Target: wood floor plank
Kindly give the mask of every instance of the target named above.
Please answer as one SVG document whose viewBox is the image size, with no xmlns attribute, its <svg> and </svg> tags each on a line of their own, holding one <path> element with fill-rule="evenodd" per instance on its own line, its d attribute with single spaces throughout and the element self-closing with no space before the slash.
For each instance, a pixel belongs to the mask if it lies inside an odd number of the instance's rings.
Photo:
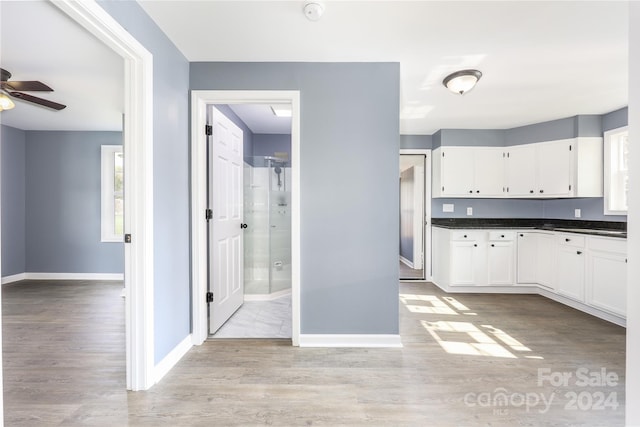
<svg viewBox="0 0 640 427">
<path fill-rule="evenodd" d="M 125 392 L 124 303 L 120 296 L 121 284 L 106 282 L 53 282 L 25 281 L 3 287 L 3 312 L 5 403 L 6 426 L 439 426 L 624 426 L 625 329 L 536 295 L 448 295 L 429 283 L 400 283 L 400 331 L 404 348 L 378 349 L 347 348 L 321 349 L 292 347 L 290 340 L 238 339 L 210 340 L 191 350 L 161 382 L 146 392 Z M 616 385 L 579 386 L 576 378 L 579 368 L 595 374 L 604 369 L 619 376 Z M 618 408 L 571 407 L 569 392 L 583 397 L 583 405 L 601 393 L 616 397 Z M 540 380 L 540 372 L 572 375 L 565 386 Z M 538 403 L 528 408 L 517 400 L 519 396 L 550 399 L 549 406 Z M 500 392 L 512 399 L 507 405 L 498 405 Z"/>
</svg>

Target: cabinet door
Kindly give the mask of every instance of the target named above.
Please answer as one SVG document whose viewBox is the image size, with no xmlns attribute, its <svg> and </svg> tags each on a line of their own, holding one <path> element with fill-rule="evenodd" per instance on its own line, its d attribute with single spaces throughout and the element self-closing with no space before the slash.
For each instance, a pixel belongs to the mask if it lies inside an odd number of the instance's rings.
<svg viewBox="0 0 640 427">
<path fill-rule="evenodd" d="M 479 263 L 478 255 L 479 250 L 477 241 L 457 241 L 452 243 L 451 250 L 451 285 L 476 285 L 478 281 L 476 264 Z"/>
<path fill-rule="evenodd" d="M 585 283 L 584 279 L 585 267 L 585 255 L 582 249 L 570 246 L 559 245 L 556 254 L 557 258 L 555 279 L 556 285 L 556 289 L 558 293 L 584 303 L 584 293 Z"/>
<path fill-rule="evenodd" d="M 505 186 L 504 179 L 504 150 L 501 148 L 490 148 L 484 147 L 474 149 L 474 176 L 475 186 L 474 191 L 476 196 L 485 197 L 503 197 Z"/>
<path fill-rule="evenodd" d="M 514 241 L 493 241 L 488 243 L 487 253 L 488 265 L 487 278 L 488 285 L 514 285 L 515 250 Z"/>
<path fill-rule="evenodd" d="M 507 152 L 506 167 L 506 176 L 507 196 L 514 197 L 533 197 L 537 189 L 536 180 L 536 149 L 534 144 L 509 147 Z"/>
<path fill-rule="evenodd" d="M 568 196 L 571 194 L 571 181 L 573 153 L 571 149 L 571 140 L 563 140 L 538 144 L 537 167 L 538 172 L 537 177 L 538 186 L 536 190 L 538 196 L 543 197 Z"/>
<path fill-rule="evenodd" d="M 442 149 L 441 170 L 442 179 L 441 184 L 442 196 L 468 196 L 474 192 L 474 165 L 473 150 L 468 147 L 448 147 Z"/>
<path fill-rule="evenodd" d="M 536 273 L 537 269 L 537 256 L 538 234 L 534 233 L 519 233 L 517 240 L 517 283 L 537 283 L 537 277 Z"/>
<path fill-rule="evenodd" d="M 596 307 L 622 316 L 626 316 L 627 274 L 626 256 L 624 254 L 596 251 L 590 251 L 588 258 L 587 287 L 587 303 Z"/>
<path fill-rule="evenodd" d="M 556 259 L 555 254 L 555 243 L 554 236 L 549 234 L 538 234 L 537 238 L 536 265 L 536 275 L 537 283 L 551 289 L 555 289 L 554 272 Z"/>
</svg>

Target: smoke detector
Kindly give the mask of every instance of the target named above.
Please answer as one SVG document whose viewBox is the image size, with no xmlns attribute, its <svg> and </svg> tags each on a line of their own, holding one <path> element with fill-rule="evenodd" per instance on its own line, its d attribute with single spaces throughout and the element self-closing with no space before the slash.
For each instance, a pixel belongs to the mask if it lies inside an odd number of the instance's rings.
<svg viewBox="0 0 640 427">
<path fill-rule="evenodd" d="M 305 4 L 303 11 L 307 19 L 311 21 L 318 21 L 324 12 L 324 7 L 322 3 L 316 2 L 312 2 Z"/>
</svg>

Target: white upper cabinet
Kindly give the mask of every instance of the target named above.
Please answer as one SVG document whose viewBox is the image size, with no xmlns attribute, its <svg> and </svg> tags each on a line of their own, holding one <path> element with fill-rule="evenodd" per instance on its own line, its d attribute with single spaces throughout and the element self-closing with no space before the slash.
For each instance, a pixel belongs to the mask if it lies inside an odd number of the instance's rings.
<svg viewBox="0 0 640 427">
<path fill-rule="evenodd" d="M 434 150 L 433 163 L 433 197 L 532 198 L 603 197 L 603 139 L 599 137 L 579 137 L 576 138 L 506 147 L 440 147 Z"/>
<path fill-rule="evenodd" d="M 441 147 L 433 151 L 433 187 L 434 197 L 502 197 L 504 189 L 504 165 L 503 148 L 497 147 Z"/>
<path fill-rule="evenodd" d="M 537 186 L 536 183 L 537 166 L 535 161 L 536 155 L 536 146 L 532 144 L 516 146 L 506 148 L 507 152 L 506 167 L 506 178 L 507 196 L 524 198 L 533 197 Z"/>
</svg>

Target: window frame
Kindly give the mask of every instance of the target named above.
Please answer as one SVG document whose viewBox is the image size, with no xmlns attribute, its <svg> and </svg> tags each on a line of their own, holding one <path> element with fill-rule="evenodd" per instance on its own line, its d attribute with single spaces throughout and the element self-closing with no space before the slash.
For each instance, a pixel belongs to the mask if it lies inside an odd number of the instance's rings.
<svg viewBox="0 0 640 427">
<path fill-rule="evenodd" d="M 611 188 L 613 180 L 612 177 L 611 158 L 612 144 L 613 139 L 618 135 L 626 132 L 628 138 L 628 126 L 623 126 L 618 128 L 612 129 L 603 133 L 604 139 L 604 166 L 603 170 L 604 174 L 603 178 L 604 210 L 604 215 L 627 215 L 628 210 L 618 210 L 610 209 Z"/>
<path fill-rule="evenodd" d="M 114 158 L 116 153 L 123 153 L 123 145 L 102 145 L 101 148 L 101 242 L 106 243 L 115 243 L 124 241 L 124 234 L 117 234 L 114 232 L 115 228 L 115 208 L 114 200 L 116 191 L 114 187 L 115 171 L 115 162 Z"/>
</svg>

